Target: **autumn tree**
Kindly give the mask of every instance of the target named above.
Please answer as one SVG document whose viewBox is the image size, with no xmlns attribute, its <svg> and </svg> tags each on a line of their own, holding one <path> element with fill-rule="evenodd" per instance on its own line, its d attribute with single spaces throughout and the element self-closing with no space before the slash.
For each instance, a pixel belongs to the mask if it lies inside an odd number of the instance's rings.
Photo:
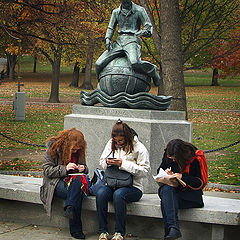
<svg viewBox="0 0 240 240">
<path fill-rule="evenodd" d="M 176 4 L 179 4 L 178 18 L 180 18 L 180 26 L 178 23 L 177 25 L 181 34 L 181 43 L 182 49 L 181 53 L 182 57 L 178 59 L 179 63 L 177 66 L 181 65 L 186 70 L 200 68 L 208 64 L 211 58 L 208 53 L 211 47 L 217 39 L 222 39 L 226 38 L 229 31 L 235 27 L 235 25 L 239 23 L 239 17 L 237 17 L 237 12 L 239 8 L 239 4 L 238 1 L 232 0 L 226 0 L 222 1 L 214 0 L 181 0 L 177 1 L 147 0 L 139 0 L 140 4 L 146 9 L 153 25 L 153 40 L 155 47 L 155 51 L 148 51 L 154 56 L 161 56 L 161 51 L 171 51 L 171 47 L 167 49 L 163 49 L 163 39 L 166 38 L 165 34 L 171 34 L 172 29 L 168 29 L 167 25 L 171 23 L 176 16 L 171 15 L 176 8 Z M 163 90 L 168 89 L 168 93 L 174 97 L 172 108 L 176 110 L 182 110 L 186 109 L 185 100 L 185 93 L 181 93 L 185 90 L 183 85 L 182 74 L 176 76 L 162 69 L 163 73 Z M 181 91 L 176 91 L 171 85 L 176 85 L 181 87 Z M 173 35 L 176 39 L 174 44 L 179 44 L 178 41 L 179 35 Z M 168 68 L 174 68 L 175 62 L 171 60 L 171 64 Z M 161 69 L 163 64 L 164 59 L 161 59 L 159 69 Z M 174 101 L 181 101 L 180 105 L 174 103 Z M 162 14 L 166 14 L 164 22 Z M 172 60 L 175 58 L 172 54 Z M 167 75 L 169 79 L 165 79 Z"/>
<path fill-rule="evenodd" d="M 230 76 L 234 77 L 239 75 L 240 73 L 240 27 L 237 28 L 233 30 L 229 35 L 228 39 L 222 40 L 217 41 L 215 46 L 213 46 L 210 50 L 210 55 L 212 56 L 212 60 L 209 66 L 213 68 L 212 86 L 218 86 L 218 77 L 224 79 L 229 76 Z"/>
<path fill-rule="evenodd" d="M 61 0 L 27 0 L 20 0 L 8 1 L 6 0 L 2 1 L 5 11 L 0 12 L 3 18 L 1 22 L 10 33 L 15 33 L 27 39 L 36 50 L 45 56 L 47 60 L 51 63 L 52 69 L 52 77 L 51 92 L 49 102 L 59 102 L 59 84 L 60 68 L 63 52 L 70 46 L 76 47 L 79 39 L 78 34 L 82 32 L 82 30 L 86 24 L 86 22 L 92 21 L 89 12 L 92 8 L 97 15 L 101 9 L 97 9 L 101 2 L 108 2 L 107 0 L 97 1 L 93 1 L 83 0 L 79 1 Z M 10 11 L 13 7 L 18 11 Z M 8 19 L 12 20 L 10 25 Z M 84 31 L 86 37 L 88 32 Z"/>
<path fill-rule="evenodd" d="M 86 89 L 93 89 L 93 86 L 91 82 L 92 67 L 97 58 L 104 49 L 101 48 L 104 43 L 104 38 L 107 27 L 108 21 L 111 15 L 111 11 L 119 4 L 118 2 L 114 3 L 110 0 L 103 0 L 99 1 L 96 1 L 95 4 L 87 8 L 86 15 L 84 20 L 80 21 L 81 25 L 81 31 L 78 35 L 78 40 L 76 43 L 77 48 L 71 50 L 71 53 L 67 53 L 71 56 L 71 60 L 75 63 L 74 68 L 73 80 L 71 84 L 73 86 L 78 87 L 78 74 L 80 67 L 84 66 L 85 74 L 84 81 L 80 87 Z"/>
</svg>

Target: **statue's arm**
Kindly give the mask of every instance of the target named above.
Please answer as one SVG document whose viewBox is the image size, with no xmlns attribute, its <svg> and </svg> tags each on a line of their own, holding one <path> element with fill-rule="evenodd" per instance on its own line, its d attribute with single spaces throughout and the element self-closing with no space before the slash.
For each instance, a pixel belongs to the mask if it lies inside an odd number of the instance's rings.
<svg viewBox="0 0 240 240">
<path fill-rule="evenodd" d="M 111 17 L 108 27 L 106 32 L 105 39 L 110 39 L 111 41 L 114 34 L 117 24 L 117 14 L 116 10 L 114 10 Z"/>
<path fill-rule="evenodd" d="M 135 35 L 146 37 L 151 37 L 152 33 L 152 25 L 150 20 L 145 9 L 143 8 L 142 7 L 139 15 L 143 26 L 143 28 Z"/>
</svg>

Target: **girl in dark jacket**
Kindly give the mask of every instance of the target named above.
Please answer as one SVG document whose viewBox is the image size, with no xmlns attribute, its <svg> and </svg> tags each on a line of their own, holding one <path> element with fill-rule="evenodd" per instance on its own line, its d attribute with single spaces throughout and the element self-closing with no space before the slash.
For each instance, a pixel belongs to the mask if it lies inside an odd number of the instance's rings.
<svg viewBox="0 0 240 240">
<path fill-rule="evenodd" d="M 78 239 L 84 239 L 85 237 L 82 231 L 81 212 L 83 198 L 87 193 L 89 183 L 87 174 L 88 170 L 85 159 L 86 145 L 83 134 L 78 130 L 74 128 L 59 132 L 58 136 L 47 139 L 47 149 L 43 166 L 43 174 L 44 172 L 43 184 L 40 190 L 40 196 L 48 215 L 50 216 L 53 197 L 56 197 L 66 199 L 64 209 L 64 216 L 69 218 L 69 227 L 71 236 Z"/>
<path fill-rule="evenodd" d="M 204 155 L 202 151 L 198 150 L 195 146 L 190 143 L 183 141 L 180 139 L 174 139 L 168 143 L 163 156 L 162 163 L 158 169 L 158 173 L 161 167 L 164 170 L 173 177 L 177 177 L 186 183 L 188 187 L 183 187 L 180 183 L 178 187 L 174 187 L 167 185 L 162 185 L 159 189 L 158 194 L 161 200 L 161 208 L 164 222 L 165 230 L 165 240 L 171 240 L 176 239 L 181 237 L 178 218 L 178 209 L 194 208 L 203 207 L 204 205 L 202 197 L 202 189 L 204 185 L 203 177 L 201 171 L 202 163 L 200 163 L 196 156 L 196 152 L 199 151 Z"/>
</svg>

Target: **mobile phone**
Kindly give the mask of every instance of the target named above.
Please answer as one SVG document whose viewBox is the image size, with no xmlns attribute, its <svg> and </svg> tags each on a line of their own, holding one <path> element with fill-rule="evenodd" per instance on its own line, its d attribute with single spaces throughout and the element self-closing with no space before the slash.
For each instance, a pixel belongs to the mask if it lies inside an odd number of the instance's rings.
<svg viewBox="0 0 240 240">
<path fill-rule="evenodd" d="M 110 160 L 115 160 L 117 158 L 109 157 L 107 158 Z"/>
</svg>

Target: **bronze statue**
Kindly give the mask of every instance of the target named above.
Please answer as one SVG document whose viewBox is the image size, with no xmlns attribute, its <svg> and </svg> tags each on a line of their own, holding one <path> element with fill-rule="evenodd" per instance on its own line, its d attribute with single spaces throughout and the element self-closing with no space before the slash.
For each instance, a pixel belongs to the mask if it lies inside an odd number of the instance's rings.
<svg viewBox="0 0 240 240">
<path fill-rule="evenodd" d="M 157 67 L 153 64 L 149 62 L 141 60 L 141 46 L 140 37 L 150 37 L 152 33 L 152 26 L 148 16 L 144 8 L 134 3 L 130 0 L 121 0 L 121 6 L 113 11 L 107 30 L 105 38 L 106 50 L 99 58 L 96 62 L 96 71 L 98 79 L 98 85 L 97 89 L 91 92 L 81 91 L 80 96 L 80 102 L 84 105 L 94 105 L 100 103 L 106 107 L 121 108 L 150 109 L 165 110 L 170 106 L 172 96 L 157 96 L 147 92 L 151 89 L 151 79 L 153 79 L 154 84 L 159 87 L 160 83 L 160 77 L 157 71 Z M 116 41 L 112 44 L 112 38 L 118 25 L 118 36 Z"/>
<path fill-rule="evenodd" d="M 96 62 L 96 70 L 98 78 L 100 73 L 107 64 L 116 58 L 126 56 L 128 60 L 131 64 L 134 71 L 142 73 L 147 75 L 152 78 L 155 85 L 159 87 L 160 81 L 160 77 L 157 71 L 157 67 L 149 62 L 141 60 L 141 48 L 140 37 L 150 37 L 152 34 L 152 25 L 148 16 L 144 8 L 134 3 L 130 0 L 121 0 L 121 6 L 113 11 L 107 30 L 105 38 L 106 50 L 99 58 Z M 116 28 L 118 24 L 118 33 L 119 35 L 116 41 L 112 45 L 112 38 Z M 141 30 L 141 25 L 143 26 Z"/>
</svg>

